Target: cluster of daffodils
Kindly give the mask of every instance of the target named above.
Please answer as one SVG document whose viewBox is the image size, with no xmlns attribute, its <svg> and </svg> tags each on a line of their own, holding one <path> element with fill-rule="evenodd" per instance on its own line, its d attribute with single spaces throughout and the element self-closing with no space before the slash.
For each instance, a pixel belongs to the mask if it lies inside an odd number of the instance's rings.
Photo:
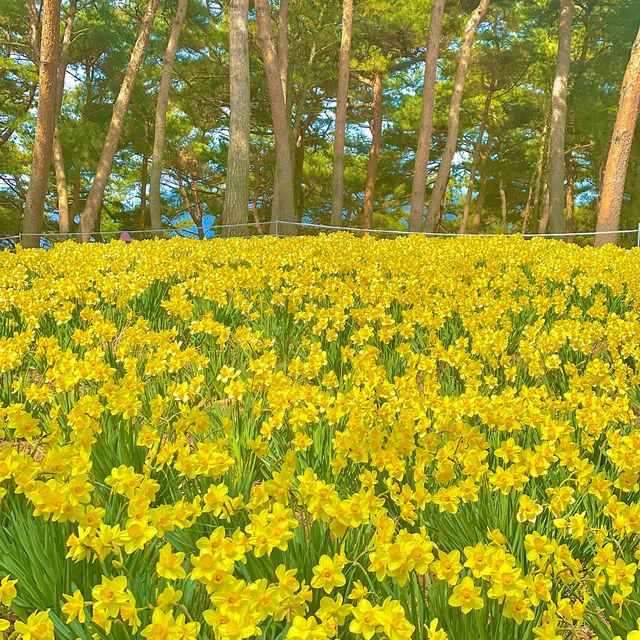
<svg viewBox="0 0 640 640">
<path fill-rule="evenodd" d="M 24 639 L 275 640 L 375 639 L 380 640 L 562 640 L 567 638 L 640 639 L 640 252 L 608 247 L 597 251 L 564 243 L 513 238 L 437 240 L 417 237 L 383 241 L 340 234 L 316 238 L 147 241 L 98 245 L 64 243 L 47 252 L 24 250 L 0 254 L 0 633 Z"/>
</svg>

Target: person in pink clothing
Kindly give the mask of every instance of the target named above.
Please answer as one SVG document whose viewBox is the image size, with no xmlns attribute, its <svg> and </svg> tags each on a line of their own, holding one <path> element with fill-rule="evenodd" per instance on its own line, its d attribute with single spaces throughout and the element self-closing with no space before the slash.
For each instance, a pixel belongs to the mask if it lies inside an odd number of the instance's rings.
<svg viewBox="0 0 640 640">
<path fill-rule="evenodd" d="M 125 241 L 123 242 L 129 243 L 132 241 L 132 237 L 131 236 L 127 231 L 123 231 L 120 235 L 120 240 Z"/>
</svg>

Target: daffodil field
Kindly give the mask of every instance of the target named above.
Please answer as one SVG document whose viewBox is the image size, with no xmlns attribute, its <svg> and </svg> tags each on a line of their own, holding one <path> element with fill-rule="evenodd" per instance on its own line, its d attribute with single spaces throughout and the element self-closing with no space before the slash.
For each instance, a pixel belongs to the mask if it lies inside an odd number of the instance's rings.
<svg viewBox="0 0 640 640">
<path fill-rule="evenodd" d="M 0 254 L 0 629 L 10 638 L 75 640 L 96 638 L 322 640 L 328 638 L 455 640 L 639 639 L 640 595 L 640 250 L 591 249 L 560 242 L 514 238 L 399 239 L 391 241 L 339 235 L 311 238 L 148 241 L 99 245 L 60 244 L 50 251 L 20 250 Z"/>
</svg>

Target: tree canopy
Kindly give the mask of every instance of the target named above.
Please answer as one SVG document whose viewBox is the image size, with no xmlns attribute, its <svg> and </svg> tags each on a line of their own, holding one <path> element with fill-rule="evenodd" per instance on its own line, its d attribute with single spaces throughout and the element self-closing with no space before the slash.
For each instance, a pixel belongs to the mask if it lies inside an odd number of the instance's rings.
<svg viewBox="0 0 640 640">
<path fill-rule="evenodd" d="M 478 230 L 485 232 L 537 230 L 545 208 L 549 136 L 560 10 L 559 0 L 494 0 L 475 31 L 459 115 L 458 138 L 438 224 L 440 231 L 458 232 L 469 188 L 472 218 L 478 207 Z M 425 57 L 432 0 L 355 0 L 347 106 L 342 225 L 362 227 L 368 162 L 374 125 L 372 79 L 378 73 L 382 80 L 382 130 L 373 201 L 373 227 L 406 229 L 409 217 L 415 156 L 420 126 Z M 229 1 L 189 0 L 172 74 L 161 175 L 160 206 L 163 226 L 191 227 L 199 215 L 204 228 L 223 222 L 230 112 L 229 39 Z M 599 198 L 623 81 L 640 21 L 640 0 L 576 0 L 573 12 L 564 146 L 565 186 L 572 227 L 578 230 L 595 230 Z M 76 232 L 90 190 L 116 100 L 148 4 L 144 0 L 78 0 L 58 124 L 72 229 Z M 289 0 L 287 13 L 286 116 L 289 122 L 296 219 L 328 225 L 331 219 L 333 139 L 342 23 L 342 1 Z M 39 96 L 37 59 L 33 45 L 34 13 L 41 24 L 43 8 L 37 0 L 0 0 L 0 235 L 16 234 L 21 228 L 27 194 Z M 148 195 L 158 90 L 167 44 L 178 0 L 162 0 L 153 22 L 144 60 L 135 81 L 102 203 L 99 227 L 103 230 L 149 228 Z M 270 94 L 252 0 L 248 15 L 250 88 L 249 205 L 246 221 L 270 221 L 274 204 L 276 155 Z M 465 25 L 478 0 L 451 0 L 445 3 L 437 71 L 431 152 L 425 180 L 427 205 L 446 146 L 450 104 Z M 636 135 L 631 149 L 619 227 L 634 228 L 640 221 L 640 136 Z M 60 219 L 56 180 L 52 166 L 45 201 L 44 230 L 57 231 Z M 270 4 L 276 49 L 283 25 L 277 1 Z M 70 9 L 70 0 L 61 0 L 60 38 Z"/>
</svg>

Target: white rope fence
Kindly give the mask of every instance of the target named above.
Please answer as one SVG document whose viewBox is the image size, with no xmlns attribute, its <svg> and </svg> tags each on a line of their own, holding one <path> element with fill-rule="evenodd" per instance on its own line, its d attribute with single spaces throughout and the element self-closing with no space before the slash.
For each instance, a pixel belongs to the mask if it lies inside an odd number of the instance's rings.
<svg viewBox="0 0 640 640">
<path fill-rule="evenodd" d="M 196 239 L 209 239 L 229 236 L 226 231 L 246 229 L 247 233 L 241 235 L 248 237 L 263 237 L 268 235 L 279 237 L 303 234 L 305 229 L 322 233 L 337 233 L 341 232 L 393 236 L 419 235 L 429 237 L 449 238 L 461 236 L 465 234 L 441 232 L 443 233 L 390 229 L 369 229 L 347 226 L 336 226 L 302 222 L 277 221 L 252 222 L 222 225 L 213 225 L 201 229 L 200 233 L 192 228 L 174 228 L 131 230 L 100 231 L 89 234 L 89 242 L 101 242 L 105 240 L 121 239 L 126 240 L 180 237 L 188 237 Z M 21 234 L 12 236 L 0 237 L 0 249 L 13 248 L 26 237 L 40 237 L 45 248 L 58 242 L 81 238 L 85 236 L 82 232 L 52 233 L 46 231 L 39 234 Z M 590 231 L 566 233 L 536 233 L 514 234 L 524 238 L 566 238 L 579 237 L 586 238 L 602 235 L 615 236 L 635 234 L 636 238 L 636 246 L 640 247 L 640 223 L 637 229 L 626 229 L 615 231 Z M 466 237 L 499 237 L 509 235 L 502 233 L 481 233 L 477 234 L 466 234 Z"/>
<path fill-rule="evenodd" d="M 279 226 L 293 225 L 298 227 L 311 228 L 335 232 L 345 232 L 376 233 L 398 235 L 420 235 L 430 237 L 456 237 L 460 236 L 483 237 L 498 237 L 510 235 L 518 235 L 525 238 L 544 237 L 587 237 L 601 235 L 632 234 L 637 234 L 638 247 L 640 245 L 640 223 L 637 229 L 610 231 L 576 232 L 558 233 L 527 233 L 523 234 L 519 233 L 512 234 L 498 233 L 491 234 L 487 233 L 466 234 L 439 232 L 430 232 L 390 229 L 367 229 L 356 227 L 349 227 L 325 225 L 309 223 L 304 223 L 276 221 L 276 227 Z"/>
</svg>

